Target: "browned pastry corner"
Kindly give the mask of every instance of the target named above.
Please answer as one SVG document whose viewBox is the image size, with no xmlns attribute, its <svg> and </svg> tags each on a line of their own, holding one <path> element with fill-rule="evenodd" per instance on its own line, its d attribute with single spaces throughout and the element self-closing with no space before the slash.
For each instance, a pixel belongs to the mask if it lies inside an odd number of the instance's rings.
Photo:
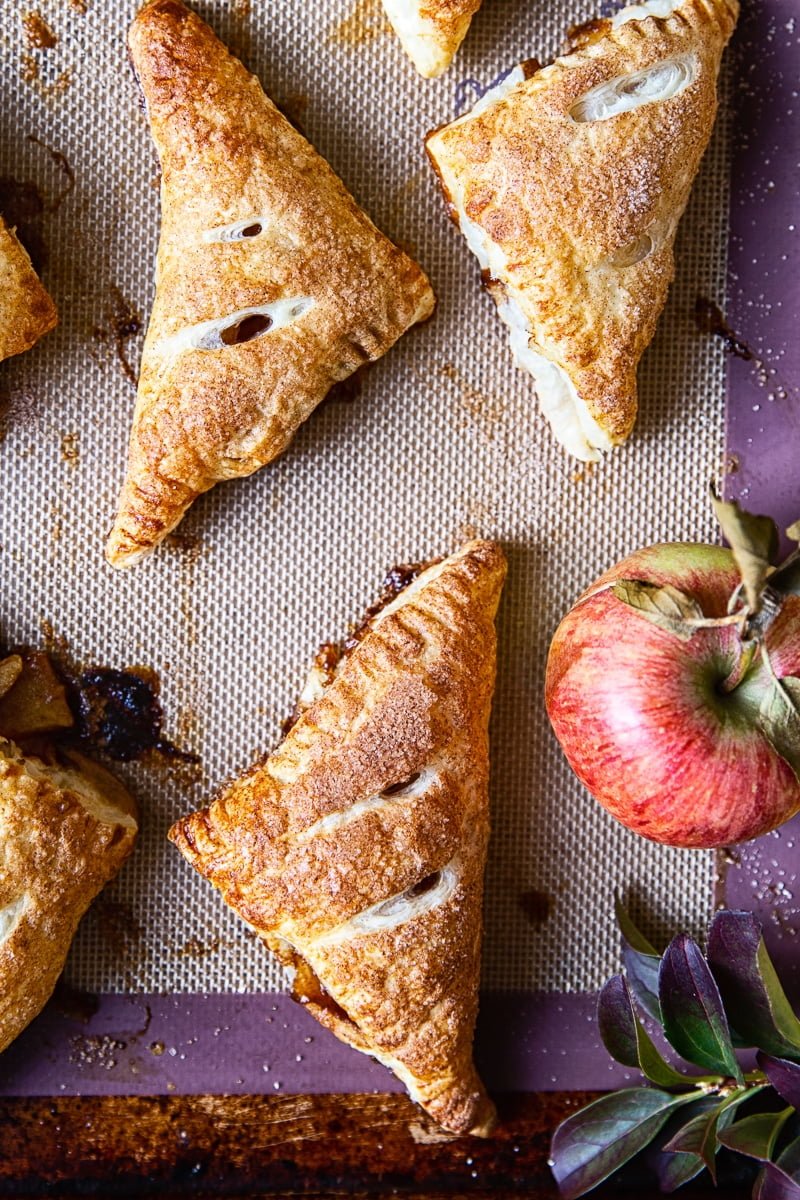
<svg viewBox="0 0 800 1200">
<path fill-rule="evenodd" d="M 467 115 L 429 135 L 426 145 L 453 216 L 479 260 L 488 287 L 510 332 L 514 360 L 534 377 L 540 403 L 559 441 L 577 458 L 591 460 L 628 438 L 637 410 L 636 370 L 641 356 L 653 336 L 674 272 L 674 235 L 712 129 L 717 107 L 716 84 L 722 53 L 738 15 L 737 0 L 650 0 L 574 31 L 569 53 L 544 69 L 517 68 Z"/>
<path fill-rule="evenodd" d="M 481 0 L 383 0 L 384 8 L 406 52 L 421 75 L 426 78 L 437 77 L 449 66 L 468 30 L 473 16 L 480 6 Z"/>
<path fill-rule="evenodd" d="M 205 809 L 176 823 L 169 835 L 191 864 L 218 888 L 227 902 L 295 973 L 294 994 L 341 1039 L 390 1067 L 427 1111 L 450 1132 L 487 1135 L 495 1114 L 471 1060 L 480 964 L 482 886 L 488 835 L 488 725 L 496 662 L 494 618 L 505 574 L 503 551 L 491 543 L 476 541 L 426 569 L 368 622 L 338 665 L 318 666 L 304 694 L 299 717 L 279 748 Z"/>
<path fill-rule="evenodd" d="M 39 279 L 24 248 L 14 233 L 0 217 L 0 361 L 28 350 L 46 333 L 55 327 L 58 321 L 55 305 Z"/>
<path fill-rule="evenodd" d="M 0 1052 L 4 1049 L 41 1010 L 54 988 L 81 917 L 104 885 L 115 875 L 132 848 L 137 829 L 135 804 L 125 788 L 103 768 L 75 752 L 61 752 L 58 761 L 26 754 L 12 742 L 0 736 Z"/>
<path fill-rule="evenodd" d="M 137 15 L 129 34 L 130 51 L 144 94 L 162 170 L 162 224 L 156 271 L 156 295 L 145 344 L 132 429 L 128 470 L 106 554 L 114 566 L 132 565 L 175 528 L 195 498 L 219 481 L 250 474 L 279 455 L 332 385 L 386 352 L 407 328 L 431 314 L 435 299 L 423 271 L 374 227 L 324 160 L 274 107 L 257 81 L 222 44 L 203 21 L 177 0 L 154 0 Z"/>
</svg>

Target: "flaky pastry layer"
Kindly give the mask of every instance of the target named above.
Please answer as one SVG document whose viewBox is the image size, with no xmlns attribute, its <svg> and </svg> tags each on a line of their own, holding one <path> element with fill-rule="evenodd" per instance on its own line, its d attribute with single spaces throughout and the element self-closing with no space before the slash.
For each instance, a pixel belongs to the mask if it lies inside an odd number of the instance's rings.
<svg viewBox="0 0 800 1200">
<path fill-rule="evenodd" d="M 177 822 L 169 835 L 188 859 L 296 974 L 295 992 L 336 1035 L 390 1067 L 431 1115 L 450 1131 L 486 1134 L 493 1123 L 493 1110 L 471 1060 L 479 978 L 482 887 L 488 835 L 488 724 L 495 671 L 494 617 L 505 573 L 503 553 L 490 542 L 471 542 L 453 556 L 427 569 L 372 621 L 366 633 L 336 669 L 331 682 L 301 715 L 277 750 L 202 811 Z"/>
<path fill-rule="evenodd" d="M 673 276 L 675 232 L 712 129 L 717 107 L 716 85 L 721 56 L 739 13 L 736 0 L 651 0 L 574 31 L 571 52 L 544 68 L 522 66 L 464 117 L 428 135 L 427 148 L 453 215 L 480 261 L 486 283 L 510 332 L 515 359 L 535 377 L 540 402 L 559 440 L 577 457 L 590 460 L 626 439 L 633 427 L 637 406 L 636 370 L 642 353 L 651 340 Z"/>
</svg>

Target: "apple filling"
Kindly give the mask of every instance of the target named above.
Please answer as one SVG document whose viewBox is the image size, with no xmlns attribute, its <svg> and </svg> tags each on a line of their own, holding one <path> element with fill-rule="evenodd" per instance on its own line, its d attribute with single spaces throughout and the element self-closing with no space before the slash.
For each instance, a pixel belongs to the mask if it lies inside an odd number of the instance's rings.
<svg viewBox="0 0 800 1200">
<path fill-rule="evenodd" d="M 268 333 L 289 326 L 304 316 L 314 305 L 314 300 L 308 297 L 295 297 L 278 300 L 266 305 L 252 307 L 240 310 L 221 318 L 205 321 L 184 328 L 162 342 L 159 348 L 163 354 L 176 356 L 188 350 L 218 350 L 252 341 Z"/>
<path fill-rule="evenodd" d="M 666 101 L 680 94 L 693 80 L 696 74 L 697 64 L 694 56 L 688 55 L 664 61 L 634 73 L 618 76 L 593 88 L 577 101 L 570 109 L 570 116 L 577 122 L 593 122 L 607 120 L 650 103 Z"/>
<path fill-rule="evenodd" d="M 263 216 L 250 216 L 233 223 L 204 231 L 202 240 L 209 243 L 242 241 L 260 237 L 271 224 L 270 218 Z"/>
</svg>

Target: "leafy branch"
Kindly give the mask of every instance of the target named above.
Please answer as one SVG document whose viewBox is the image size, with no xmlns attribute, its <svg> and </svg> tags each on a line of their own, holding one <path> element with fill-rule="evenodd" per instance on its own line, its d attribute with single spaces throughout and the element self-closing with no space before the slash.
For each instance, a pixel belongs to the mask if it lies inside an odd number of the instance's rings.
<svg viewBox="0 0 800 1200">
<path fill-rule="evenodd" d="M 672 1192 L 706 1169 L 716 1182 L 716 1157 L 721 1146 L 761 1163 L 753 1191 L 754 1200 L 800 1200 L 800 1021 L 788 1001 L 766 949 L 759 924 L 751 913 L 724 910 L 716 914 L 710 929 L 706 955 L 687 934 L 676 935 L 661 955 L 637 928 L 618 898 L 615 907 L 623 939 L 624 974 L 611 977 L 598 999 L 598 1027 L 605 1046 L 616 1061 L 642 1071 L 646 1084 L 606 1095 L 563 1121 L 553 1136 L 550 1164 L 563 1198 L 571 1200 L 586 1194 L 655 1142 L 655 1165 L 663 1192 Z M 648 1032 L 640 1013 L 657 1023 L 668 1046 L 702 1073 L 683 1069 L 665 1058 Z M 756 1070 L 744 1070 L 737 1056 L 737 1048 L 756 1047 Z M 758 1111 L 744 1111 L 755 1096 L 763 1097 Z"/>
</svg>

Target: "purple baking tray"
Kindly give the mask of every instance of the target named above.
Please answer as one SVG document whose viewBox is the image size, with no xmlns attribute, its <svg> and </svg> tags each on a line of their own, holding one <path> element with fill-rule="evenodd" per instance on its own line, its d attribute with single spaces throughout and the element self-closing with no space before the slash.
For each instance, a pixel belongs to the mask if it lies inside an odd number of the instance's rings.
<svg viewBox="0 0 800 1200">
<path fill-rule="evenodd" d="M 800 176 L 800 71 L 800 0 L 762 0 L 744 12 L 734 48 L 736 126 L 726 318 L 742 358 L 731 352 L 727 373 L 727 492 L 755 511 L 772 513 L 783 527 L 800 517 L 800 486 L 794 481 L 800 450 L 800 209 L 797 180 Z M 386 1069 L 342 1045 L 286 995 L 99 996 L 95 1013 L 66 1016 L 63 1003 L 52 1003 L 0 1059 L 0 1094 L 9 1096 L 198 1093 L 220 1094 L 357 1092 L 400 1090 Z M 477 1060 L 490 1089 L 528 1091 L 619 1086 L 631 1074 L 610 1061 L 595 1033 L 592 994 L 485 994 L 477 1034 Z M 796 870 L 800 817 L 776 833 L 733 851 L 721 885 L 725 904 L 758 912 L 771 950 L 792 990 L 800 996 L 800 896 Z"/>
</svg>

